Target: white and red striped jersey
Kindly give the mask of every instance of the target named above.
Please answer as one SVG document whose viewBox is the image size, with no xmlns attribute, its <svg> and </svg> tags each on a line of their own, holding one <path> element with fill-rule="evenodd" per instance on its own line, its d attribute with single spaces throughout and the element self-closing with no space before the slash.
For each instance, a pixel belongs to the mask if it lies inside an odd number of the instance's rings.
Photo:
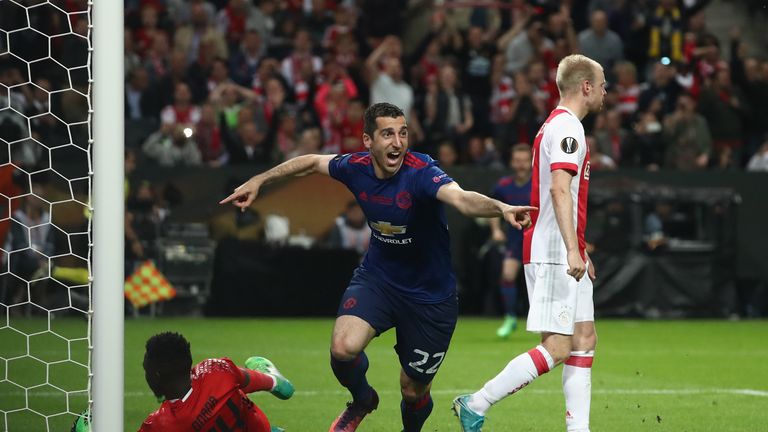
<svg viewBox="0 0 768 432">
<path fill-rule="evenodd" d="M 567 170 L 574 175 L 571 184 L 571 192 L 573 200 L 573 218 L 582 258 L 586 259 L 584 234 L 586 225 L 587 199 L 590 171 L 589 152 L 586 144 L 584 129 L 579 119 L 567 108 L 558 105 L 551 113 L 536 135 L 533 146 L 533 160 L 531 206 L 538 207 L 537 211 L 531 212 L 532 225 L 524 231 L 523 263 L 567 264 L 567 250 L 556 219 L 550 192 L 552 181 L 552 171 L 559 169 Z"/>
</svg>

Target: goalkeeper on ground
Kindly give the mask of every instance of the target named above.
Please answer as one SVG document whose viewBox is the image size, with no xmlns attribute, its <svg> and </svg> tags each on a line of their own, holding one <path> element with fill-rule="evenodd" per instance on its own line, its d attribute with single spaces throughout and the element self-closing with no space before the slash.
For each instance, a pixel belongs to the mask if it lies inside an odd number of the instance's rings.
<svg viewBox="0 0 768 432">
<path fill-rule="evenodd" d="M 140 428 L 140 432 L 160 431 L 167 432 L 178 432 L 194 430 L 207 431 L 211 430 L 241 432 L 273 432 L 283 430 L 271 426 L 265 414 L 245 395 L 257 391 L 269 391 L 279 399 L 288 399 L 294 394 L 294 386 L 284 378 L 270 361 L 261 357 L 252 357 L 245 361 L 246 368 L 239 368 L 229 358 L 207 359 L 193 367 L 189 342 L 179 333 L 166 332 L 155 335 L 147 341 L 143 365 L 148 385 L 156 396 L 164 399 L 159 409 L 148 416 Z"/>
</svg>

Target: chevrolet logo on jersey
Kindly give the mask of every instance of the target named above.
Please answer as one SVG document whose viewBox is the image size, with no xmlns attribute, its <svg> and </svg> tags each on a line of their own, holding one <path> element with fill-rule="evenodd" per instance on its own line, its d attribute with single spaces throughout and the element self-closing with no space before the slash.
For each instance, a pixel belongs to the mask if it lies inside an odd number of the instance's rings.
<svg viewBox="0 0 768 432">
<path fill-rule="evenodd" d="M 378 221 L 380 222 L 371 222 L 370 227 L 377 231 L 382 235 L 390 237 L 393 237 L 394 235 L 405 234 L 407 226 L 399 226 L 393 225 L 389 222 Z"/>
</svg>

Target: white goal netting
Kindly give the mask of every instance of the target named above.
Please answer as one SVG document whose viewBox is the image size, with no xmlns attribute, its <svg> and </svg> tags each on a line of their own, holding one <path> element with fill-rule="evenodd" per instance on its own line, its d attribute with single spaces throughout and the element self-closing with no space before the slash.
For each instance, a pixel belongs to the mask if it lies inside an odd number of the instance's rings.
<svg viewBox="0 0 768 432">
<path fill-rule="evenodd" d="M 90 269 L 91 233 L 90 225 L 91 181 L 91 124 L 90 35 L 91 25 L 90 0 L 0 0 L 0 431 L 68 431 L 76 416 L 88 408 L 91 398 L 91 306 Z"/>
</svg>

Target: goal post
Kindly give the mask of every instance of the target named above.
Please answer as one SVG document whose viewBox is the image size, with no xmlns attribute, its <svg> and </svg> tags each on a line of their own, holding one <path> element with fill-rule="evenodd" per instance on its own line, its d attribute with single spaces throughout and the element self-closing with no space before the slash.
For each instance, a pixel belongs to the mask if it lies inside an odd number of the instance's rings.
<svg viewBox="0 0 768 432">
<path fill-rule="evenodd" d="M 92 431 L 123 431 L 124 422 L 124 308 L 123 239 L 124 233 L 123 2 L 108 1 L 0 0 L 0 431 L 66 431 L 87 408 L 93 414 Z"/>
<path fill-rule="evenodd" d="M 92 432 L 123 431 L 124 405 L 124 300 L 123 294 L 124 272 L 124 113 L 123 1 L 98 1 L 88 0 L 92 13 L 91 39 L 92 45 L 91 52 L 92 64 L 91 85 L 93 100 L 90 110 L 93 132 L 93 171 L 92 175 L 93 195 L 93 251 L 91 259 L 92 277 L 92 337 L 93 343 Z"/>
</svg>

